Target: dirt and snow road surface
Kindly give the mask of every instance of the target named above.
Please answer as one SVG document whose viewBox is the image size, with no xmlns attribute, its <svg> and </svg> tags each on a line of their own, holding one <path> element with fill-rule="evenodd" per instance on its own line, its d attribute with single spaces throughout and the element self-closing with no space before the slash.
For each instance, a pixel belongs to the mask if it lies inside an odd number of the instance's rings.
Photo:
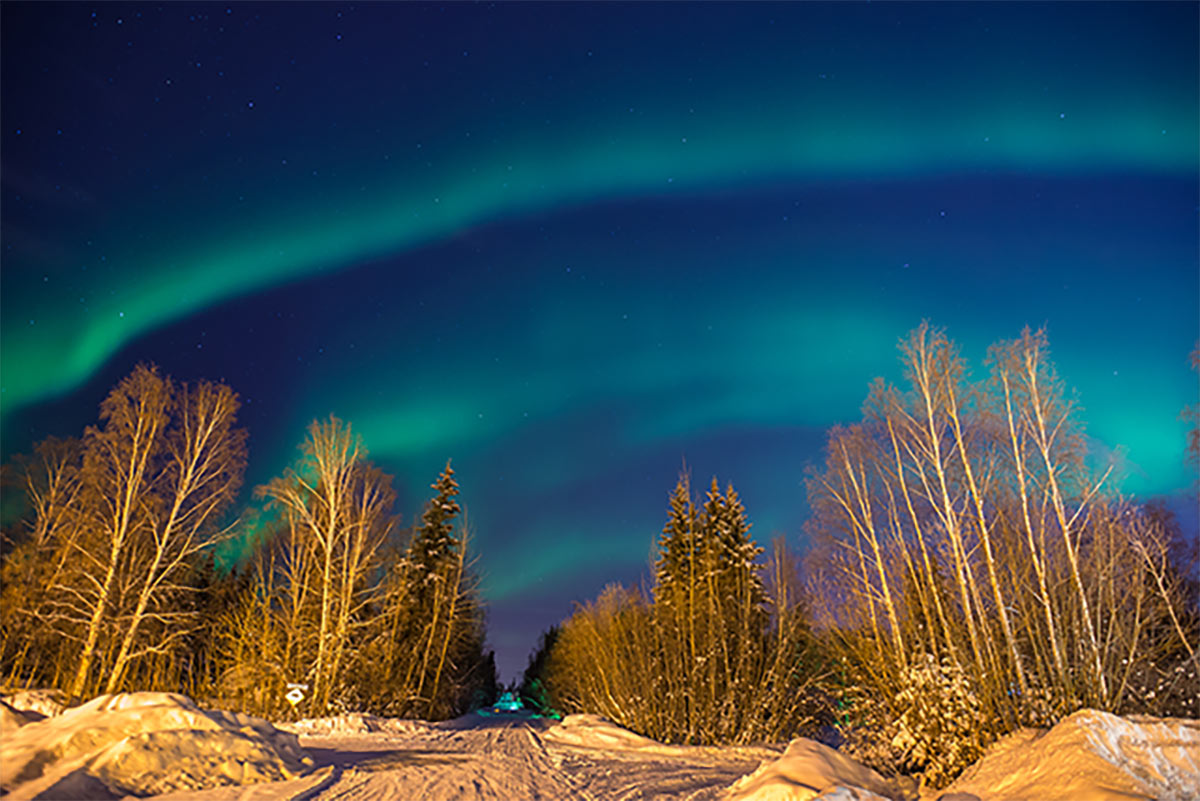
<svg viewBox="0 0 1200 801">
<path fill-rule="evenodd" d="M 266 801 L 273 798 L 294 801 L 394 801 L 398 799 L 468 799 L 514 801 L 518 799 L 606 799 L 720 799 L 731 783 L 781 753 L 767 748 L 711 748 L 668 746 L 640 737 L 593 716 L 573 716 L 563 723 L 517 715 L 471 716 L 437 724 L 357 716 L 307 721 L 288 728 L 300 735 L 300 743 L 316 764 L 312 775 L 290 781 L 159 795 L 155 801 Z"/>
</svg>

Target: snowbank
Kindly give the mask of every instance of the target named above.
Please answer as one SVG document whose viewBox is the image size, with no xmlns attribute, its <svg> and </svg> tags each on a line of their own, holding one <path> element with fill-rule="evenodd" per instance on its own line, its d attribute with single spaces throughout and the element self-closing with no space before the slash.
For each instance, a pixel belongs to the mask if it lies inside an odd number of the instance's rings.
<svg viewBox="0 0 1200 801">
<path fill-rule="evenodd" d="M 319 718 L 309 718 L 291 723 L 278 724 L 279 729 L 303 736 L 330 737 L 351 734 L 385 733 L 410 734 L 428 729 L 430 724 L 420 721 L 395 718 L 381 718 L 373 715 L 361 713 L 348 713 L 335 716 Z"/>
<path fill-rule="evenodd" d="M 976 764 L 935 799 L 968 801 L 973 796 L 983 801 L 1013 801 L 1036 798 L 1042 801 L 1131 801 L 1138 799 L 1181 801 L 1200 798 L 1200 720 L 1137 717 L 1124 718 L 1094 710 L 1076 712 L 1044 733 L 1025 730 L 995 743 Z"/>
<path fill-rule="evenodd" d="M 625 729 L 598 715 L 590 714 L 572 714 L 566 716 L 562 721 L 543 732 L 541 737 L 559 744 L 607 750 L 634 750 L 647 753 L 670 751 L 678 747 L 668 746 Z"/>
<path fill-rule="evenodd" d="M 903 797 L 896 782 L 884 779 L 881 775 L 821 743 L 805 738 L 797 738 L 790 743 L 782 756 L 760 766 L 757 770 L 734 783 L 728 790 L 727 801 L 809 801 L 816 798 L 825 801 L 881 801 L 895 797 Z"/>
<path fill-rule="evenodd" d="M 77 798 L 111 799 L 129 795 L 153 795 L 171 791 L 293 779 L 313 764 L 293 734 L 280 731 L 264 720 L 230 712 L 201 709 L 185 696 L 168 693 L 132 693 L 102 696 L 58 715 L 6 732 L 0 743 L 0 790 L 7 792 L 6 801 Z"/>
</svg>

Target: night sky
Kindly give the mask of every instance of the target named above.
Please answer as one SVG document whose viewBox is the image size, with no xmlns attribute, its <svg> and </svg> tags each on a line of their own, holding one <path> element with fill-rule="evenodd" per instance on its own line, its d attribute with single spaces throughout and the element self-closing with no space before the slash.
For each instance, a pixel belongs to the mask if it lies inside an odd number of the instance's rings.
<svg viewBox="0 0 1200 801">
<path fill-rule="evenodd" d="M 1061 377 L 1079 392 L 1089 433 L 1120 456 L 1126 492 L 1180 495 L 1196 478 L 1184 463 L 1182 408 L 1198 399 L 1187 357 L 1199 336 L 1197 3 L 809 4 L 4 4 L 2 15 L 0 409 L 5 459 L 45 436 L 81 434 L 108 388 L 144 359 L 180 380 L 223 379 L 242 395 L 251 448 L 246 490 L 283 471 L 312 419 L 334 413 L 353 423 L 377 463 L 396 475 L 405 522 L 413 521 L 440 467 L 452 456 L 468 510 L 502 679 L 518 674 L 538 633 L 609 583 L 643 576 L 682 462 L 702 486 L 714 472 L 742 493 L 760 542 L 778 533 L 803 543 L 805 467 L 819 462 L 826 427 L 855 420 L 871 377 L 900 378 L 895 342 L 925 317 L 947 329 L 982 375 L 986 345 L 1044 324 Z"/>
</svg>

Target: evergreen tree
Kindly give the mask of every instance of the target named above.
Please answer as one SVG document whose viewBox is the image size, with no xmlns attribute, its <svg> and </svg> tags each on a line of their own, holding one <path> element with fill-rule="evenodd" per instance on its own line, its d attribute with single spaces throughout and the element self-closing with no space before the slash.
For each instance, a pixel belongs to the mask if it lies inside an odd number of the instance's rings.
<svg viewBox="0 0 1200 801">
<path fill-rule="evenodd" d="M 427 581 L 455 557 L 459 543 L 454 536 L 454 520 L 461 512 L 461 508 L 455 498 L 460 492 L 449 460 L 445 467 L 431 488 L 437 490 L 438 495 L 427 504 L 423 513 L 421 526 L 415 533 L 407 554 L 408 566 L 420 574 L 420 580 Z"/>
<path fill-rule="evenodd" d="M 558 639 L 561 629 L 557 624 L 541 632 L 536 650 L 531 655 L 517 692 L 524 705 L 540 714 L 554 714 L 546 686 L 547 664 L 551 651 Z"/>
<path fill-rule="evenodd" d="M 407 703 L 402 714 L 415 714 L 430 719 L 444 719 L 463 713 L 473 704 L 476 695 L 489 693 L 488 686 L 494 684 L 494 665 L 489 678 L 484 644 L 485 626 L 475 577 L 467 559 L 467 527 L 464 519 L 459 536 L 455 532 L 455 520 L 463 511 L 455 498 L 460 491 L 449 461 L 432 488 L 438 493 L 424 508 L 421 526 L 415 531 L 400 573 L 404 586 L 400 596 L 404 598 L 406 626 L 402 639 L 419 657 L 406 668 L 405 686 L 412 686 L 411 703 Z"/>
<path fill-rule="evenodd" d="M 611 584 L 596 601 L 582 607 L 541 643 L 522 682 L 522 694 L 533 707 L 544 699 L 561 711 L 599 713 L 639 733 L 669 742 L 699 744 L 779 741 L 813 722 L 813 684 L 822 680 L 823 662 L 814 658 L 810 632 L 786 547 L 780 541 L 766 569 L 772 580 L 770 598 L 761 576 L 760 549 L 753 541 L 744 507 L 732 485 L 723 494 L 715 478 L 702 507 L 693 499 L 685 472 L 671 494 L 668 518 L 658 542 L 653 605 L 637 591 Z"/>
<path fill-rule="evenodd" d="M 761 608 L 767 598 L 758 571 L 758 558 L 764 552 L 750 536 L 750 525 L 743 505 L 731 483 L 722 497 L 716 477 L 714 477 L 707 496 L 703 515 L 704 549 L 709 570 L 716 571 L 719 597 L 726 600 L 735 600 L 739 606 Z"/>
<path fill-rule="evenodd" d="M 420 527 L 414 531 L 401 569 L 405 585 L 412 628 L 405 639 L 420 643 L 424 652 L 417 681 L 423 687 L 425 676 L 430 670 L 429 661 L 437 641 L 443 637 L 438 630 L 447 626 L 446 612 L 451 590 L 447 585 L 458 581 L 454 566 L 459 544 L 454 535 L 454 520 L 462 511 L 455 497 L 460 491 L 449 460 L 446 466 L 431 486 L 438 494 L 425 504 Z"/>
<path fill-rule="evenodd" d="M 686 472 L 682 472 L 670 497 L 668 517 L 659 542 L 660 555 L 655 564 L 655 595 L 657 602 L 687 613 L 687 597 L 698 576 L 701 543 L 696 510 L 690 493 L 690 478 Z"/>
</svg>

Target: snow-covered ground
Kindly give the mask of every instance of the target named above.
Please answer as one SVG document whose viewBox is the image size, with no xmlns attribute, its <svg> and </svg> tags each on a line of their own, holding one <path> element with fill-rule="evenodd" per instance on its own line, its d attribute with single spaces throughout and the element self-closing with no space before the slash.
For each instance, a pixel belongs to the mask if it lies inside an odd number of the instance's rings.
<svg viewBox="0 0 1200 801">
<path fill-rule="evenodd" d="M 37 713 L 15 709 L 18 698 L 5 699 L 5 729 L 0 740 L 0 790 L 7 801 L 31 799 L 116 799 L 127 795 L 148 796 L 175 790 L 290 780 L 309 772 L 314 765 L 293 734 L 280 731 L 264 720 L 236 713 L 201 709 L 185 696 L 166 693 L 136 693 L 101 696 L 55 716 L 36 719 Z"/>
<path fill-rule="evenodd" d="M 1018 801 L 1029 798 L 1044 801 L 1119 801 L 1150 798 L 1159 801 L 1194 801 L 1200 797 L 1200 721 L 1141 717 L 1124 718 L 1094 710 L 1081 710 L 1063 720 L 1048 731 L 1022 730 L 994 744 L 980 761 L 967 770 L 947 791 L 976 796 L 987 801 Z"/>
<path fill-rule="evenodd" d="M 471 715 L 437 724 L 352 714 L 277 727 L 246 715 L 200 709 L 183 696 L 157 692 L 102 697 L 58 715 L 53 702 L 12 696 L 0 708 L 0 785 L 5 801 L 32 799 L 113 799 L 137 795 L 163 801 L 368 801 L 390 799 L 583 799 L 728 799 L 732 801 L 871 801 L 915 798 L 915 781 L 887 779 L 820 744 L 800 737 L 784 748 L 710 748 L 665 745 L 635 734 L 593 715 L 573 715 L 560 722 L 516 714 Z M 1200 721 L 1121 718 L 1087 710 L 1070 717 L 1048 732 L 1024 731 L 1003 740 L 946 792 L 922 794 L 922 801 L 1007 801 L 1011 799 L 1165 799 L 1200 798 Z"/>
</svg>

